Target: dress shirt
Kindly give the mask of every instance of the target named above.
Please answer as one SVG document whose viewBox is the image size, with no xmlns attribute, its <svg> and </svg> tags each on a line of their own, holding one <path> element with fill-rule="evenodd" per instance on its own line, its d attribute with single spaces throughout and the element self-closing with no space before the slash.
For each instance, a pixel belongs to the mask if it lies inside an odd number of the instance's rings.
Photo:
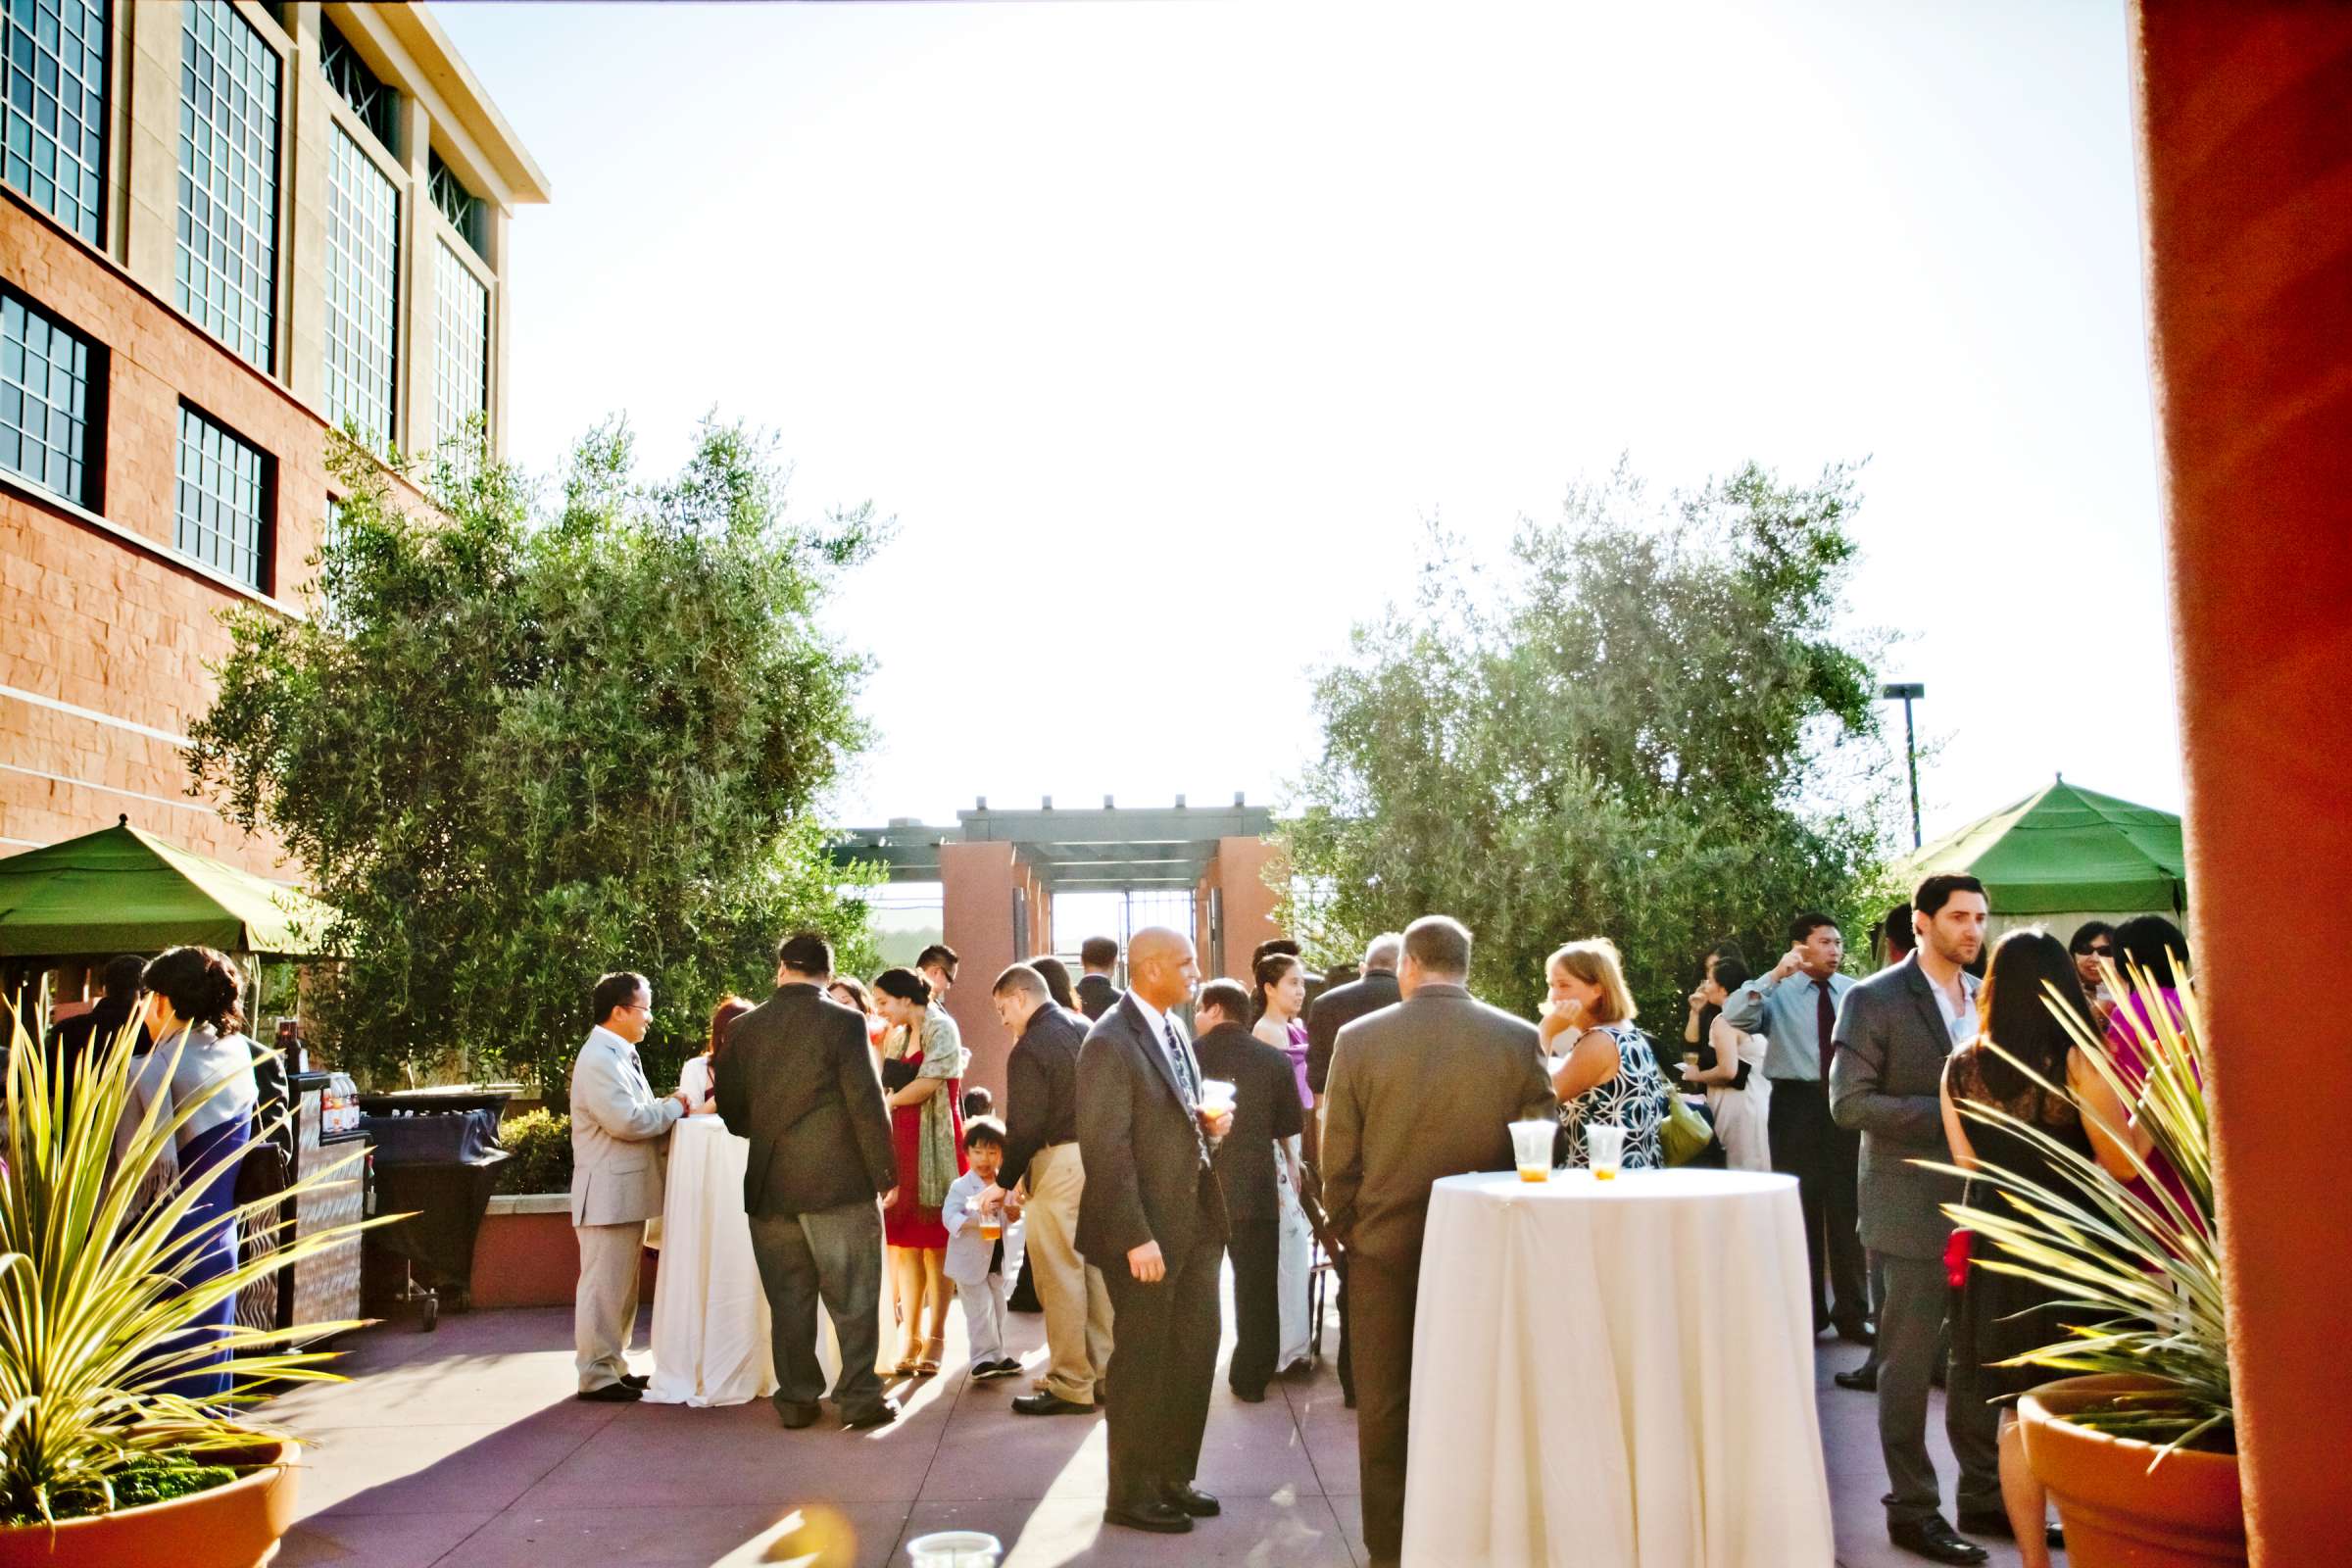
<svg viewBox="0 0 2352 1568">
<path fill-rule="evenodd" d="M 1131 989 L 1125 995 L 1142 1016 L 1157 1049 L 1165 1054 L 1171 1035 L 1185 1057 L 1183 1072 L 1179 1073 L 1180 1080 L 1187 1071 L 1195 1088 L 1195 1102 L 1198 1098 L 1198 1086 L 1201 1080 L 1197 1058 L 1192 1052 L 1189 1039 L 1181 1023 L 1156 1009 Z M 1187 1110 L 1195 1108 L 1193 1103 L 1188 1103 Z"/>
<path fill-rule="evenodd" d="M 1729 996 L 1721 1013 L 1739 1030 L 1766 1035 L 1765 1077 L 1777 1080 L 1820 1081 L 1823 1076 L 1816 977 L 1800 969 L 1780 981 L 1767 974 L 1750 981 Z M 1856 981 L 1840 972 L 1829 976 L 1832 1005 L 1840 1004 Z"/>
<path fill-rule="evenodd" d="M 1074 1142 L 1077 1136 L 1077 1063 L 1089 1024 L 1083 1017 L 1049 1002 L 1032 1012 L 1006 1062 L 1006 1151 L 997 1183 L 1007 1192 L 1025 1176 L 1036 1153 L 1047 1147 Z"/>
<path fill-rule="evenodd" d="M 1955 1005 L 1944 988 L 1930 979 L 1930 984 L 1955 1051 L 1975 1040 L 1980 1032 L 1980 1016 L 1977 1004 L 1980 982 L 1975 975 L 1963 969 L 1959 975 L 1964 999 Z"/>
</svg>

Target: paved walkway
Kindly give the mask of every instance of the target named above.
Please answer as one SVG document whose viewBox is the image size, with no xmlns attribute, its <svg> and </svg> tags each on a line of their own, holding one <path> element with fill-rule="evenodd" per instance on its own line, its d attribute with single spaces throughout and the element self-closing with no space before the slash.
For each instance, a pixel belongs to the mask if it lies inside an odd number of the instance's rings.
<svg viewBox="0 0 2352 1568">
<path fill-rule="evenodd" d="M 1007 1543 L 1007 1568 L 1054 1568 L 1067 1564 L 1247 1564 L 1258 1568 L 1359 1568 L 1363 1562 L 1353 1425 L 1329 1367 L 1278 1386 L 1261 1406 L 1245 1405 L 1218 1390 L 1207 1431 L 1200 1484 L 1224 1498 L 1225 1514 L 1184 1537 L 1149 1537 L 1101 1525 L 1104 1435 L 1100 1418 L 1016 1418 L 1005 1406 L 1024 1379 L 969 1385 L 953 1336 L 949 1374 L 913 1388 L 900 1422 L 870 1435 L 824 1426 L 784 1432 L 765 1402 L 716 1409 L 581 1403 L 571 1398 L 569 1311 L 537 1309 L 446 1316 L 434 1335 L 393 1323 L 351 1338 L 347 1384 L 297 1390 L 268 1411 L 313 1441 L 299 1522 L 276 1559 L 281 1568 L 507 1568 L 511 1565 L 794 1564 L 801 1568 L 879 1568 L 904 1561 L 903 1542 L 929 1531 L 969 1526 Z M 1825 1341 L 1819 1392 L 1842 1568 L 1918 1563 L 1887 1546 L 1880 1521 L 1874 1399 L 1831 1387 L 1828 1372 L 1854 1363 L 1860 1351 Z M 1014 1316 L 1015 1348 L 1042 1361 L 1042 1318 Z M 1936 1413 L 1938 1466 L 1951 1475 Z"/>
</svg>

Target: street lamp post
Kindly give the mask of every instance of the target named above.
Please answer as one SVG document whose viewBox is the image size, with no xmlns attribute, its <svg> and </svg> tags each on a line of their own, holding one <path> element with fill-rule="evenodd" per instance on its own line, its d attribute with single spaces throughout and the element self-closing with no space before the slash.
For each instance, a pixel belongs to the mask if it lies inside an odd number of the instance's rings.
<svg viewBox="0 0 2352 1568">
<path fill-rule="evenodd" d="M 1884 683 L 1881 692 L 1882 699 L 1902 701 L 1905 714 L 1906 746 L 1915 850 L 1921 847 L 1923 843 L 1912 704 L 1917 700 L 1924 699 L 1925 683 Z"/>
</svg>

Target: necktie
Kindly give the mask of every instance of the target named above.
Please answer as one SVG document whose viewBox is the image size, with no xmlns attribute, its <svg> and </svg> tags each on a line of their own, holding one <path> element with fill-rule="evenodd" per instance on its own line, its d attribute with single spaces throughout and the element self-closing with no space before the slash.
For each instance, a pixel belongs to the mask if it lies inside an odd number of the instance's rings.
<svg viewBox="0 0 2352 1568">
<path fill-rule="evenodd" d="M 1179 1085 L 1186 1111 L 1191 1120 L 1202 1165 L 1209 1165 L 1211 1161 L 1204 1131 L 1196 1110 L 1199 1101 L 1199 1093 L 1188 1056 L 1171 1019 L 1166 1021 L 1164 1032 L 1165 1046 Z"/>
<path fill-rule="evenodd" d="M 1817 1018 L 1819 1038 L 1819 1060 L 1823 1082 L 1828 1080 L 1836 1047 L 1834 1035 L 1836 1010 L 1829 980 L 1824 978 L 1817 981 Z"/>
</svg>

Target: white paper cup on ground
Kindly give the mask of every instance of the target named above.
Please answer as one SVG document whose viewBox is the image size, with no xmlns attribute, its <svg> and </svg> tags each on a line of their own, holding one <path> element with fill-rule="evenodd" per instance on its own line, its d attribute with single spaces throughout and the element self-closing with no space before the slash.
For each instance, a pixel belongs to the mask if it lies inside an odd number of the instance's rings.
<svg viewBox="0 0 2352 1568">
<path fill-rule="evenodd" d="M 1519 1120 L 1508 1124 L 1513 1143 L 1517 1170 L 1522 1181 L 1533 1183 L 1548 1181 L 1558 1124 L 1549 1119 Z"/>
<path fill-rule="evenodd" d="M 998 1539 L 982 1532 L 958 1530 L 933 1533 L 915 1539 L 907 1544 L 909 1568 L 997 1568 L 1004 1548 Z"/>
<path fill-rule="evenodd" d="M 1589 1165 L 1597 1180 L 1613 1181 L 1620 1172 L 1626 1129 L 1616 1124 L 1587 1124 L 1584 1133 Z"/>
</svg>

